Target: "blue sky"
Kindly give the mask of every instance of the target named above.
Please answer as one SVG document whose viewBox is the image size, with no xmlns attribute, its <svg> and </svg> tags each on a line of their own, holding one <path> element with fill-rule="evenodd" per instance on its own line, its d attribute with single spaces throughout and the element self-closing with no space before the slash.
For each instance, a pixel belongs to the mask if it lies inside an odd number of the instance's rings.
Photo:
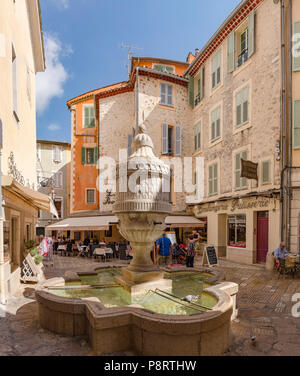
<svg viewBox="0 0 300 376">
<path fill-rule="evenodd" d="M 194 51 L 197 47 L 201 49 L 224 20 L 241 0 L 188 0 L 184 1 L 146 0 L 40 0 L 41 4 L 43 28 L 46 52 L 46 72 L 37 74 L 37 138 L 42 139 L 70 141 L 70 116 L 66 105 L 66 101 L 85 92 L 113 83 L 127 80 L 127 50 L 119 48 L 122 43 L 133 45 L 144 49 L 136 51 L 135 56 L 148 56 L 166 58 L 184 61 L 189 51 Z"/>
</svg>

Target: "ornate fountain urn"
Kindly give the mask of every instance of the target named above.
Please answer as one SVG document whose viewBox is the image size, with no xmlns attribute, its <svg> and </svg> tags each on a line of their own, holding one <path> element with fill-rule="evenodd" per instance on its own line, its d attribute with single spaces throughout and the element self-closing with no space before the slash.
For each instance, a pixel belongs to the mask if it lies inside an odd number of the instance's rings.
<svg viewBox="0 0 300 376">
<path fill-rule="evenodd" d="M 125 239 L 129 241 L 133 251 L 133 258 L 130 264 L 127 268 L 123 268 L 121 276 L 116 278 L 117 282 L 134 293 L 143 292 L 157 287 L 165 289 L 171 287 L 171 280 L 163 279 L 163 273 L 158 266 L 154 265 L 151 259 L 150 254 L 155 242 L 162 234 L 165 228 L 165 219 L 172 210 L 172 205 L 170 202 L 170 193 L 163 189 L 164 184 L 170 180 L 170 167 L 164 163 L 154 155 L 153 148 L 153 143 L 146 131 L 146 126 L 140 125 L 138 133 L 134 140 L 134 148 L 135 152 L 128 158 L 126 165 L 119 164 L 117 180 L 117 188 L 116 201 L 113 210 L 114 214 L 119 218 L 118 228 L 120 233 Z M 122 186 L 127 188 L 127 192 L 123 192 L 124 189 L 120 190 L 120 179 L 125 179 L 126 184 Z M 125 171 L 122 177 L 120 171 Z"/>
</svg>

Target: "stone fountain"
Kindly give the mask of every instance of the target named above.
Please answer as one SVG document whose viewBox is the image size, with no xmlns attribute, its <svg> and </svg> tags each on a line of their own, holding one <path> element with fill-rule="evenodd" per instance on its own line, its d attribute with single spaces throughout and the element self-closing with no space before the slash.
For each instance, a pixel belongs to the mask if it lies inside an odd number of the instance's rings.
<svg viewBox="0 0 300 376">
<path fill-rule="evenodd" d="M 133 250 L 133 259 L 128 267 L 122 269 L 122 275 L 116 278 L 116 282 L 120 284 L 133 294 L 138 293 L 142 293 L 151 289 L 159 287 L 160 289 L 169 290 L 172 288 L 172 281 L 163 278 L 163 273 L 158 266 L 154 265 L 151 259 L 150 254 L 155 242 L 162 234 L 165 228 L 165 219 L 172 210 L 172 205 L 170 202 L 170 192 L 164 192 L 163 185 L 170 181 L 170 167 L 157 158 L 153 151 L 153 143 L 149 135 L 147 134 L 145 125 L 140 125 L 138 134 L 134 139 L 134 152 L 128 159 L 126 166 L 120 164 L 118 171 L 128 171 L 124 176 L 118 175 L 117 180 L 117 187 L 116 202 L 114 206 L 113 212 L 119 219 L 118 229 L 120 233 L 125 239 L 129 241 Z M 121 192 L 119 188 L 120 179 L 125 179 L 126 181 L 127 192 Z"/>
</svg>

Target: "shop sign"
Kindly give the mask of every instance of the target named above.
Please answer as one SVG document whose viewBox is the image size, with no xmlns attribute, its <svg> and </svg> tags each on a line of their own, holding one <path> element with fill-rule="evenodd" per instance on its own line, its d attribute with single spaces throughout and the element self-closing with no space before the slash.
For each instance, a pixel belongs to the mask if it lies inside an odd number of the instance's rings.
<svg viewBox="0 0 300 376">
<path fill-rule="evenodd" d="M 258 172 L 257 174 L 258 168 L 258 164 L 253 162 L 241 159 L 242 168 L 241 175 L 242 179 L 243 177 L 248 179 L 257 180 L 258 182 Z"/>
</svg>

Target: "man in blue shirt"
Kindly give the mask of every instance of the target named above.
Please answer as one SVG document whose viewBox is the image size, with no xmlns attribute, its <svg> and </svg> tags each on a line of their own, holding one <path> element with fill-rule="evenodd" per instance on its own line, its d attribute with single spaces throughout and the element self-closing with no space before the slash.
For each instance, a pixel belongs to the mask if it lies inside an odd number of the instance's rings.
<svg viewBox="0 0 300 376">
<path fill-rule="evenodd" d="M 284 243 L 281 243 L 279 247 L 277 247 L 274 251 L 274 256 L 277 267 L 278 270 L 280 266 L 280 259 L 283 259 L 287 257 L 288 253 L 287 251 Z"/>
<path fill-rule="evenodd" d="M 173 251 L 173 247 L 171 242 L 169 238 L 165 235 L 167 234 L 165 232 L 162 237 L 157 240 L 156 245 L 157 252 L 159 256 L 159 265 L 169 265 L 169 264 L 171 260 L 171 252 Z"/>
</svg>

